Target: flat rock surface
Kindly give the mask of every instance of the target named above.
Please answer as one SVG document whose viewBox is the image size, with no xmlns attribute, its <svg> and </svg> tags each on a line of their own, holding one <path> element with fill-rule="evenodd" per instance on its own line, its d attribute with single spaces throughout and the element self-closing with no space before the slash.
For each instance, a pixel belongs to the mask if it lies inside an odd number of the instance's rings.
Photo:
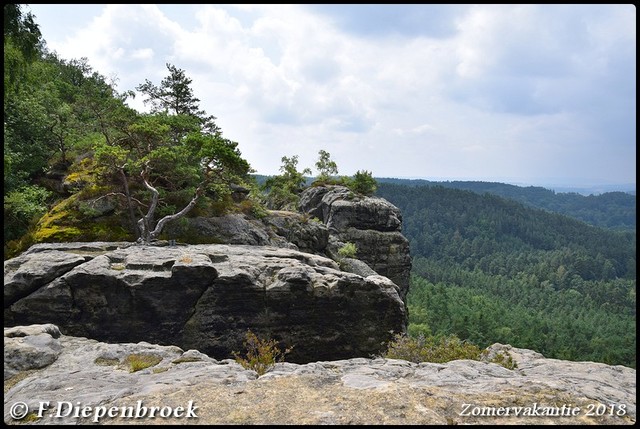
<svg viewBox="0 0 640 429">
<path fill-rule="evenodd" d="M 572 362 L 546 358 L 533 351 L 496 344 L 489 349 L 512 355 L 518 367 L 512 371 L 496 364 L 466 360 L 453 361 L 445 364 L 425 363 L 415 364 L 403 360 L 357 358 L 304 364 L 280 363 L 259 378 L 256 372 L 244 368 L 232 360 L 217 361 L 195 350 L 184 351 L 176 346 L 160 346 L 147 343 L 111 344 L 63 335 L 57 338 L 61 351 L 56 361 L 44 368 L 25 371 L 5 382 L 4 421 L 9 424 L 23 422 L 12 418 L 11 412 L 20 411 L 23 402 L 28 408 L 26 420 L 38 424 L 113 424 L 117 423 L 138 424 L 634 424 L 636 417 L 636 371 L 629 368 L 590 362 Z M 130 372 L 126 358 L 132 355 L 154 355 L 158 364 L 135 372 Z M 156 413 L 178 413 L 180 417 L 149 417 L 152 407 L 159 407 Z M 97 417 L 111 409 L 112 416 Z"/>
</svg>

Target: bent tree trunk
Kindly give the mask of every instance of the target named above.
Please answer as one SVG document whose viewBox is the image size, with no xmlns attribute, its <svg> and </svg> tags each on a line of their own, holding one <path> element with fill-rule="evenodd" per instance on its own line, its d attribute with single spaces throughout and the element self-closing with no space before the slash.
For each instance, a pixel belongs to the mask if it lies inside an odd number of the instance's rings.
<svg viewBox="0 0 640 429">
<path fill-rule="evenodd" d="M 141 175 L 144 185 L 152 194 L 152 200 L 146 215 L 139 219 L 137 223 L 140 232 L 139 243 L 148 244 L 157 239 L 166 223 L 183 217 L 193 208 L 203 192 L 204 184 L 202 182 L 195 192 L 194 196 L 188 204 L 181 210 L 174 214 L 165 216 L 161 219 L 153 226 L 153 222 L 155 211 L 157 207 L 159 198 L 159 193 L 148 181 L 143 171 Z"/>
</svg>

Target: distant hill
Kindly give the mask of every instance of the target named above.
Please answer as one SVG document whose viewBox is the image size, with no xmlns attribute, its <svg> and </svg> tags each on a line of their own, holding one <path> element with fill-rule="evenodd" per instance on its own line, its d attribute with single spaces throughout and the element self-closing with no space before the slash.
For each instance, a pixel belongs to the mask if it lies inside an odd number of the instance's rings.
<svg viewBox="0 0 640 429">
<path fill-rule="evenodd" d="M 441 186 L 447 188 L 466 190 L 479 194 L 487 193 L 514 200 L 526 205 L 557 213 L 563 214 L 593 225 L 609 229 L 624 231 L 636 231 L 636 193 L 616 192 L 607 192 L 602 194 L 585 196 L 574 192 L 557 192 L 543 187 L 531 186 L 524 187 L 496 182 L 468 181 L 434 181 L 415 179 L 375 178 L 380 183 L 390 183 L 409 186 Z"/>
<path fill-rule="evenodd" d="M 616 231 L 591 225 L 566 215 L 537 208 L 487 192 L 448 188 L 443 185 L 411 186 L 381 182 L 376 194 L 397 206 L 403 214 L 403 232 L 409 241 L 413 263 L 411 284 L 408 296 L 409 332 L 415 334 L 455 335 L 483 346 L 496 342 L 535 350 L 555 359 L 586 360 L 636 367 L 636 231 Z M 548 204 L 556 202 L 553 192 L 537 189 L 542 196 L 549 196 Z M 478 184 L 477 189 L 494 187 L 500 189 L 501 184 Z M 503 187 L 517 191 L 518 187 Z"/>
</svg>

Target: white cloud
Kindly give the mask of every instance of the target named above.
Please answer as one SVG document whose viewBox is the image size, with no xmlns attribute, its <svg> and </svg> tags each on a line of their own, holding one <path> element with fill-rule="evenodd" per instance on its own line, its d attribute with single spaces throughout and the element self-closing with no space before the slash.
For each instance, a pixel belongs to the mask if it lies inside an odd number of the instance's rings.
<svg viewBox="0 0 640 429">
<path fill-rule="evenodd" d="M 137 60 L 151 60 L 153 57 L 154 53 L 153 49 L 147 48 L 142 48 L 144 49 L 139 49 L 133 50 L 131 54 L 131 58 Z"/>
<path fill-rule="evenodd" d="M 260 173 L 277 174 L 281 156 L 300 155 L 300 166 L 313 166 L 319 149 L 329 150 L 344 175 L 363 168 L 383 176 L 520 177 L 532 180 L 545 176 L 578 175 L 581 164 L 586 166 L 580 177 L 617 177 L 622 181 L 635 180 L 635 138 L 635 10 L 625 6 L 527 5 L 430 6 L 426 5 L 385 6 L 384 12 L 362 8 L 294 5 L 204 5 L 161 9 L 153 5 L 108 5 L 83 28 L 55 40 L 46 39 L 64 58 L 88 57 L 91 65 L 105 75 L 116 73 L 120 78 L 119 90 L 132 89 L 146 79 L 158 83 L 166 74 L 167 61 L 185 70 L 205 111 L 216 116 L 226 136 L 239 142 L 243 154 Z M 615 152 L 602 156 L 602 143 L 614 137 L 617 143 Z M 375 22 L 383 24 L 390 8 L 397 12 L 376 32 Z M 173 16 L 180 11 L 194 14 L 193 19 Z M 566 169 L 567 156 L 579 160 Z"/>
</svg>

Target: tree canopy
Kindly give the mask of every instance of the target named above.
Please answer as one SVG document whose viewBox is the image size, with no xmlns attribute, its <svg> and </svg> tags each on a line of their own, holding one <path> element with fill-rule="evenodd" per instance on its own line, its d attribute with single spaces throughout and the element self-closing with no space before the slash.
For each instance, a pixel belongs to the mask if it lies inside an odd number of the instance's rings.
<svg viewBox="0 0 640 429">
<path fill-rule="evenodd" d="M 237 143 L 225 138 L 217 127 L 214 133 L 202 126 L 212 119 L 205 112 L 198 109 L 197 102 L 189 85 L 191 81 L 182 70 L 168 64 L 170 75 L 163 80 L 159 89 L 148 81 L 137 88 L 147 94 L 154 105 L 153 113 L 141 115 L 127 127 L 126 137 L 112 146 L 106 141 L 96 144 L 97 162 L 106 167 L 108 172 L 116 173 L 122 179 L 123 193 L 129 205 L 138 200 L 132 200 L 128 190 L 134 182 L 139 181 L 150 194 L 150 200 L 143 215 L 136 221 L 141 241 L 147 242 L 157 239 L 166 223 L 181 218 L 194 208 L 200 198 L 207 194 L 215 198 L 227 194 L 230 185 L 244 182 L 251 169 L 247 161 L 242 158 Z M 170 213 L 155 221 L 156 213 L 162 193 L 190 193 L 191 197 Z M 142 206 L 138 201 L 135 206 L 139 211 Z"/>
<path fill-rule="evenodd" d="M 218 204 L 229 204 L 231 186 L 248 184 L 249 163 L 241 156 L 237 143 L 224 137 L 213 116 L 201 109 L 186 71 L 167 63 L 168 75 L 157 85 L 147 80 L 136 88 L 152 107 L 150 113 L 140 113 L 126 105 L 126 101 L 135 95 L 134 91 L 116 92 L 114 80 L 110 81 L 92 68 L 86 59 L 65 60 L 46 50 L 35 18 L 20 5 L 5 5 L 4 145 L 5 257 L 11 249 L 20 250 L 30 242 L 101 238 L 137 238 L 145 242 L 157 239 L 167 222 L 181 218 L 198 206 L 205 212 Z M 103 217 L 95 206 L 116 207 Z"/>
<path fill-rule="evenodd" d="M 193 80 L 187 77 L 185 71 L 167 62 L 166 66 L 170 74 L 162 80 L 158 87 L 148 80 L 136 87 L 137 90 L 143 93 L 146 97 L 144 104 L 151 104 L 153 113 L 166 113 L 178 115 L 187 115 L 192 117 L 199 118 L 203 131 L 212 134 L 217 134 L 221 132 L 220 128 L 216 125 L 214 116 L 207 116 L 206 111 L 200 110 L 199 103 L 199 99 L 195 97 L 191 85 Z"/>
</svg>

